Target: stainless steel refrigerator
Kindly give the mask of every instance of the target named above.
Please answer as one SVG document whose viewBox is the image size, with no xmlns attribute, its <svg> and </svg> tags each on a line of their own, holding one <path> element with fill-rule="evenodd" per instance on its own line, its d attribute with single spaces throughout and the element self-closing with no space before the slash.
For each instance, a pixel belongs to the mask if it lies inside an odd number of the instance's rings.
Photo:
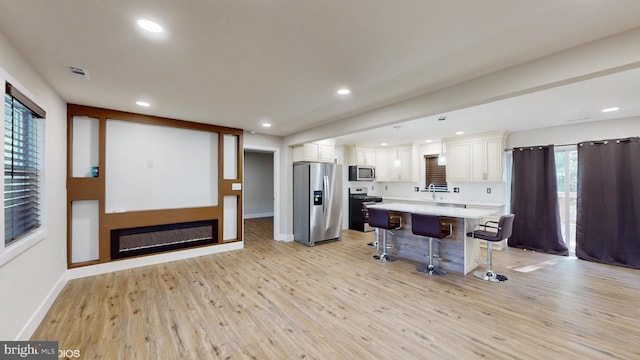
<svg viewBox="0 0 640 360">
<path fill-rule="evenodd" d="M 341 239 L 342 221 L 342 173 L 340 165 L 324 163 L 312 163 L 300 162 L 294 163 L 293 174 L 293 185 L 294 237 L 295 241 L 311 246 L 321 242 Z"/>
</svg>

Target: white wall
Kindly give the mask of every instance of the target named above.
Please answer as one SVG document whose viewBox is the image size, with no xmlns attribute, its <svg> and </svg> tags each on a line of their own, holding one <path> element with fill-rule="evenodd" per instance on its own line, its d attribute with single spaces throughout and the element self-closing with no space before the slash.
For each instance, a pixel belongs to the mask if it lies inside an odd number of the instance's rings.
<svg viewBox="0 0 640 360">
<path fill-rule="evenodd" d="M 7 248 L 0 256 L 0 339 L 9 340 L 18 339 L 27 340 L 35 329 L 64 284 L 64 275 L 66 266 L 66 105 L 39 75 L 28 65 L 29 61 L 21 56 L 2 34 L 0 34 L 0 81 L 4 89 L 5 80 L 11 82 L 14 86 L 33 100 L 47 112 L 45 123 L 45 147 L 44 224 L 46 233 L 44 239 L 6 262 L 11 257 L 16 253 L 15 248 Z"/>
<path fill-rule="evenodd" d="M 145 210 L 170 209 L 218 205 L 218 150 L 219 134 L 205 131 L 162 126 L 108 119 L 106 126 L 106 166 L 109 170 L 106 175 L 105 209 L 107 213 Z M 235 161 L 225 162 L 235 164 Z"/>
<path fill-rule="evenodd" d="M 273 216 L 274 210 L 274 157 L 273 153 L 249 151 L 245 151 L 244 164 L 244 187 L 243 191 L 244 205 L 244 218 L 252 218 Z"/>
</svg>

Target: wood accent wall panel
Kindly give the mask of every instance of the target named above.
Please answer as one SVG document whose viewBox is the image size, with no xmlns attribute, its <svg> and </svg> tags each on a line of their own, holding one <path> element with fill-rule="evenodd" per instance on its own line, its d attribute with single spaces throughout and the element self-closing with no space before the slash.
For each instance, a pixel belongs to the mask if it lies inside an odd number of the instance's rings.
<svg viewBox="0 0 640 360">
<path fill-rule="evenodd" d="M 234 195 L 238 197 L 237 238 L 229 241 L 242 241 L 242 190 L 232 190 L 232 183 L 242 183 L 243 149 L 242 137 L 243 130 L 239 129 L 167 118 L 73 104 L 67 104 L 67 226 L 67 263 L 69 268 L 107 262 L 111 261 L 111 251 L 110 236 L 111 230 L 116 229 L 177 223 L 202 220 L 218 219 L 218 243 L 222 243 L 223 219 L 223 200 L 225 195 Z M 106 129 L 107 119 L 126 121 L 155 125 L 219 133 L 218 170 L 218 206 L 139 211 L 134 211 L 123 213 L 105 213 L 105 176 L 109 170 L 106 166 Z M 82 200 L 97 200 L 99 204 L 99 260 L 77 263 L 71 263 L 72 245 L 71 239 L 72 219 L 71 202 Z M 99 176 L 95 178 L 72 178 L 73 144 L 73 120 L 74 116 L 84 116 L 99 119 Z M 237 151 L 238 179 L 223 180 L 224 153 L 222 145 L 225 133 L 238 136 Z"/>
</svg>

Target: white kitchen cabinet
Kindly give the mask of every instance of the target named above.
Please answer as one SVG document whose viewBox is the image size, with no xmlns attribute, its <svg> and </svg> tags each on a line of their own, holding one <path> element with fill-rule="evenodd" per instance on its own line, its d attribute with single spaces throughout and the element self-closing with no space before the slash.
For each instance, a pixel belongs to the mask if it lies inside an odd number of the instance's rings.
<svg viewBox="0 0 640 360">
<path fill-rule="evenodd" d="M 375 161 L 376 167 L 376 180 L 382 182 L 393 182 L 402 181 L 411 182 L 418 181 L 419 163 L 416 159 L 417 157 L 417 150 L 413 146 L 409 147 L 401 147 L 385 149 L 381 149 L 375 152 L 376 157 Z M 396 162 L 399 158 L 399 164 Z"/>
<path fill-rule="evenodd" d="M 503 163 L 503 143 L 501 138 L 477 140 L 471 143 L 471 181 L 480 181 L 499 182 L 503 181 L 502 171 Z"/>
<path fill-rule="evenodd" d="M 319 153 L 319 161 L 322 162 L 328 162 L 332 163 L 335 162 L 335 157 L 334 144 L 332 143 L 328 143 L 320 142 L 318 143 Z"/>
<path fill-rule="evenodd" d="M 447 156 L 447 181 L 452 182 L 503 182 L 504 140 L 504 132 L 486 134 L 471 138 L 458 138 L 446 142 Z"/>
<path fill-rule="evenodd" d="M 375 150 L 376 176 L 376 181 L 381 182 L 385 182 L 389 181 L 389 152 L 386 149 L 382 150 Z"/>
<path fill-rule="evenodd" d="M 471 177 L 471 145 L 466 142 L 459 143 L 446 143 L 446 155 L 447 159 L 446 176 L 447 182 L 459 182 L 470 181 Z"/>
<path fill-rule="evenodd" d="M 293 161 L 303 161 L 320 162 L 335 163 L 335 156 L 334 143 L 330 141 L 319 141 L 317 142 L 307 143 L 293 147 Z"/>
<path fill-rule="evenodd" d="M 376 165 L 376 152 L 374 149 L 366 148 L 355 146 L 348 146 L 347 149 L 347 157 L 349 165 Z"/>
</svg>

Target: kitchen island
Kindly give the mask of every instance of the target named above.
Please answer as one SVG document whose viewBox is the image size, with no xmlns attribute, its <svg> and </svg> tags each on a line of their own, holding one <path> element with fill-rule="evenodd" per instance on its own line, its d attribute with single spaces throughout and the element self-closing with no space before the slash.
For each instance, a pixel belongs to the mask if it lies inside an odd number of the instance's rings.
<svg viewBox="0 0 640 360">
<path fill-rule="evenodd" d="M 411 223 L 411 213 L 441 216 L 443 222 L 452 224 L 453 233 L 451 237 L 445 238 L 440 241 L 434 241 L 434 264 L 447 272 L 466 274 L 476 268 L 480 251 L 479 241 L 466 236 L 483 217 L 493 215 L 495 211 L 488 209 L 471 209 L 418 204 L 396 203 L 380 203 L 369 207 L 389 210 L 392 216 L 400 216 L 402 220 L 402 228 L 390 231 L 394 234 L 387 236 L 387 253 L 398 258 L 403 258 L 423 263 L 428 263 L 428 238 L 421 236 L 413 235 Z M 379 239 L 378 244 L 383 243 Z"/>
</svg>

